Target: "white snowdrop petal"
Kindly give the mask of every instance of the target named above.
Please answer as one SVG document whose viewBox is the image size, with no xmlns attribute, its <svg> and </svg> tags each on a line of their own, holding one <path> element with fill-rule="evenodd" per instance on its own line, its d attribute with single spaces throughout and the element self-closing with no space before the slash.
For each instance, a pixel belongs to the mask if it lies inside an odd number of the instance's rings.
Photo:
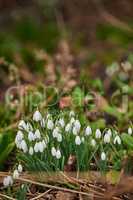
<svg viewBox="0 0 133 200">
<path fill-rule="evenodd" d="M 64 128 L 65 124 L 65 122 L 63 118 L 60 118 L 59 121 L 58 121 L 61 127 Z"/>
<path fill-rule="evenodd" d="M 13 185 L 13 180 L 11 176 L 6 176 L 8 177 L 4 177 L 3 182 L 4 187 L 7 187 Z"/>
<path fill-rule="evenodd" d="M 59 149 L 56 151 L 56 158 L 59 159 L 61 158 L 61 153 Z"/>
<path fill-rule="evenodd" d="M 21 120 L 18 125 L 18 128 L 21 130 L 26 130 L 27 128 L 26 122 L 23 120 Z"/>
<path fill-rule="evenodd" d="M 58 142 L 62 142 L 62 135 L 59 133 L 57 136 L 57 140 Z"/>
<path fill-rule="evenodd" d="M 79 132 L 81 127 L 81 125 L 79 121 L 80 120 L 75 120 L 74 125 L 77 131 Z"/>
<path fill-rule="evenodd" d="M 55 147 L 52 147 L 51 152 L 52 156 L 55 157 L 56 155 L 56 151 Z"/>
<path fill-rule="evenodd" d="M 110 135 L 111 134 L 106 133 L 104 136 L 104 143 L 107 144 L 105 143 L 110 143 L 110 138 L 111 140 Z"/>
<path fill-rule="evenodd" d="M 21 173 L 22 173 L 23 169 L 22 165 L 20 163 L 18 166 L 18 172 Z"/>
<path fill-rule="evenodd" d="M 100 129 L 96 129 L 95 135 L 96 139 L 100 139 L 101 137 L 101 133 Z"/>
<path fill-rule="evenodd" d="M 13 179 L 18 179 L 19 177 L 19 173 L 17 169 L 15 171 L 14 169 L 13 175 Z"/>
<path fill-rule="evenodd" d="M 53 137 L 56 138 L 57 138 L 57 137 L 59 133 L 59 128 L 57 127 L 55 128 L 54 129 L 52 133 Z"/>
<path fill-rule="evenodd" d="M 25 140 L 22 140 L 21 144 L 21 148 L 25 154 L 27 152 L 28 148 L 26 143 Z"/>
<path fill-rule="evenodd" d="M 28 134 L 28 139 L 30 142 L 35 140 L 35 136 L 33 132 L 30 131 Z"/>
<path fill-rule="evenodd" d="M 75 115 L 74 111 L 70 111 L 69 115 L 70 117 L 75 116 Z"/>
<path fill-rule="evenodd" d="M 92 134 L 92 130 L 90 126 L 87 126 L 85 130 L 85 135 L 88 136 Z"/>
<path fill-rule="evenodd" d="M 54 125 L 53 121 L 49 119 L 48 118 L 47 127 L 50 131 L 51 130 L 53 129 Z"/>
<path fill-rule="evenodd" d="M 37 141 L 34 146 L 34 149 L 35 153 L 39 152 L 39 146 Z"/>
<path fill-rule="evenodd" d="M 85 138 L 83 136 L 81 139 L 82 143 L 84 143 L 85 142 Z"/>
<path fill-rule="evenodd" d="M 42 116 L 40 112 L 38 110 L 34 112 L 36 113 L 33 114 L 33 120 L 37 122 L 42 120 Z"/>
<path fill-rule="evenodd" d="M 33 147 L 30 147 L 29 150 L 29 154 L 31 155 L 35 154 L 34 153 Z"/>
<path fill-rule="evenodd" d="M 72 124 L 68 123 L 65 128 L 65 131 L 68 132 L 71 130 L 71 125 Z"/>
<path fill-rule="evenodd" d="M 133 131 L 131 127 L 129 127 L 128 130 L 128 134 L 131 135 L 132 135 Z"/>
<path fill-rule="evenodd" d="M 91 144 L 94 148 L 96 146 L 96 142 L 95 139 L 93 139 L 91 140 Z"/>
<path fill-rule="evenodd" d="M 117 135 L 114 139 L 114 144 L 116 144 L 120 145 L 121 143 L 121 138 Z"/>
<path fill-rule="evenodd" d="M 106 156 L 105 152 L 102 152 L 101 155 L 101 160 L 104 161 L 106 160 Z"/>
<path fill-rule="evenodd" d="M 29 131 L 33 131 L 33 127 L 32 126 L 28 121 L 26 130 L 29 132 Z"/>
<path fill-rule="evenodd" d="M 75 144 L 78 145 L 82 144 L 81 143 L 81 140 L 79 136 L 76 136 L 75 140 Z"/>
<path fill-rule="evenodd" d="M 36 139 L 40 139 L 41 138 L 41 134 L 38 128 L 35 132 L 35 137 Z"/>
<path fill-rule="evenodd" d="M 78 132 L 75 126 L 74 126 L 72 130 L 73 135 L 77 135 L 78 133 Z"/>
</svg>

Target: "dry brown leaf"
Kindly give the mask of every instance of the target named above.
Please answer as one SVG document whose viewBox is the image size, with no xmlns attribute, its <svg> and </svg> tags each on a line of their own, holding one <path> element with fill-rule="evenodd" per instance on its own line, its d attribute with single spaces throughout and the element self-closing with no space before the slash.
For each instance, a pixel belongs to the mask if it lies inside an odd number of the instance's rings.
<svg viewBox="0 0 133 200">
<path fill-rule="evenodd" d="M 76 196 L 78 195 L 66 192 L 59 191 L 56 195 L 56 200 L 72 200 L 76 199 Z"/>
</svg>

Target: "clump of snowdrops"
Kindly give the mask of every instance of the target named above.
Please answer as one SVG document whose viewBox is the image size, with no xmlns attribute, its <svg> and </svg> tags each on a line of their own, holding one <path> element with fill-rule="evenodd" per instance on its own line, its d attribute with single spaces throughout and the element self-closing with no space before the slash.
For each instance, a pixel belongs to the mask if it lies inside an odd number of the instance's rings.
<svg viewBox="0 0 133 200">
<path fill-rule="evenodd" d="M 120 169 L 122 160 L 126 153 L 127 152 L 123 145 L 123 141 L 120 134 L 113 128 L 107 128 L 102 131 L 98 128 L 93 128 L 88 124 L 82 125 L 79 120 L 77 115 L 73 111 L 67 112 L 61 112 L 57 115 L 47 113 L 44 115 L 39 112 L 39 110 L 36 110 L 33 115 L 31 120 L 27 121 L 23 119 L 18 123 L 18 129 L 15 140 L 15 143 L 18 150 L 18 156 L 17 156 L 19 163 L 15 169 L 14 168 L 13 176 L 9 176 L 4 178 L 3 183 L 5 187 L 9 186 L 13 184 L 13 180 L 18 178 L 23 170 L 24 169 L 30 171 L 44 171 L 48 172 L 61 170 L 63 171 L 67 165 L 70 157 L 71 156 L 75 157 L 76 161 L 75 166 L 76 171 L 84 171 L 96 169 L 102 171 L 110 169 L 108 168 Z M 132 126 L 130 126 L 125 134 L 132 138 L 133 131 Z"/>
</svg>

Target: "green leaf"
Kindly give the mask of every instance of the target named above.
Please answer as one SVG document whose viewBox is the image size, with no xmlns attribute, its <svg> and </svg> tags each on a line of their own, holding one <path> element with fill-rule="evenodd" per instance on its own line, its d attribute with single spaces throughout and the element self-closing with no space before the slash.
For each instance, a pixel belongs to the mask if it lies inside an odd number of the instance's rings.
<svg viewBox="0 0 133 200">
<path fill-rule="evenodd" d="M 131 149 L 133 149 L 133 137 L 132 136 L 125 133 L 123 133 L 121 137 L 124 145 L 128 148 Z"/>
</svg>

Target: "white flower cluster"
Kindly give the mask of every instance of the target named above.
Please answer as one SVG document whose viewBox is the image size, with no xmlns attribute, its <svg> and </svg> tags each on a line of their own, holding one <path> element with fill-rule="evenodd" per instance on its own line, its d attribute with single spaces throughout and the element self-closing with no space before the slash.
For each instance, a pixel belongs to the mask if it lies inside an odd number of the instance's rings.
<svg viewBox="0 0 133 200">
<path fill-rule="evenodd" d="M 64 156 L 71 153 L 70 150 L 73 149 L 75 153 L 78 149 L 84 150 L 90 152 L 97 152 L 99 158 L 103 161 L 108 160 L 107 156 L 108 154 L 108 149 L 112 147 L 113 144 L 115 148 L 120 148 L 122 144 L 121 138 L 120 134 L 116 131 L 112 129 L 107 129 L 103 131 L 99 129 L 93 130 L 91 126 L 83 127 L 74 112 L 72 110 L 69 114 L 62 113 L 58 116 L 53 117 L 49 112 L 45 117 L 37 110 L 33 115 L 32 121 L 28 122 L 21 120 L 18 125 L 18 131 L 16 136 L 15 141 L 17 148 L 27 155 L 31 156 L 36 155 L 41 157 L 43 162 L 47 161 L 47 158 L 51 156 L 50 160 L 53 164 L 53 161 L 64 159 Z M 19 170 L 14 171 L 14 178 L 18 177 L 21 170 L 17 169 Z M 132 136 L 132 127 L 128 127 L 128 134 Z"/>
<path fill-rule="evenodd" d="M 21 164 L 19 164 L 17 168 L 17 170 L 16 168 L 13 172 L 13 175 L 11 176 L 4 177 L 3 182 L 4 187 L 7 187 L 12 186 L 15 179 L 18 179 L 23 170 L 23 168 Z"/>
</svg>

